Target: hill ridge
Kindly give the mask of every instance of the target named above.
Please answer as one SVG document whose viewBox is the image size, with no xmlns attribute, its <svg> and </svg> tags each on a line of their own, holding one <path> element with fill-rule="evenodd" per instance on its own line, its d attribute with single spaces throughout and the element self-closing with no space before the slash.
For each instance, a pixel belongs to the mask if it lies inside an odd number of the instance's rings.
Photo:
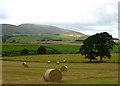
<svg viewBox="0 0 120 86">
<path fill-rule="evenodd" d="M 1 24 L 2 26 L 2 34 L 5 35 L 15 35 L 13 36 L 18 35 L 34 35 L 49 34 L 62 34 L 72 37 L 76 36 L 74 37 L 78 37 L 87 36 L 85 34 L 75 31 L 69 30 L 63 29 L 65 28 L 61 28 L 54 26 L 49 25 L 35 24 L 30 23 L 26 23 L 24 24 L 17 25 L 7 24 Z"/>
</svg>

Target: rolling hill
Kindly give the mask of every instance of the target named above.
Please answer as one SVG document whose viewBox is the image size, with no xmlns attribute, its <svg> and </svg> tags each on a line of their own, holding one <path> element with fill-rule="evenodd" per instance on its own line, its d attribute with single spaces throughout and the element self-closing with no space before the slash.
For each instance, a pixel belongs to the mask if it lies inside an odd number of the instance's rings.
<svg viewBox="0 0 120 86">
<path fill-rule="evenodd" d="M 60 28 L 53 26 L 48 25 L 32 24 L 23 24 L 16 26 L 17 25 L 6 24 L 2 24 L 2 35 L 3 35 L 2 39 L 8 42 L 13 42 L 11 41 L 16 40 L 18 42 L 36 42 L 38 40 L 60 40 L 67 41 L 84 39 L 88 37 L 88 36 L 79 32 L 74 31 L 70 30 L 65 30 L 67 29 Z"/>
<path fill-rule="evenodd" d="M 60 28 L 53 26 L 46 25 L 34 24 L 23 24 L 16 26 L 17 25 L 6 24 L 2 24 L 2 34 L 5 35 L 9 35 L 13 36 L 20 35 L 34 35 L 49 34 L 61 34 L 59 35 L 63 34 L 67 36 L 76 37 L 81 37 L 86 36 L 86 35 L 79 32 L 68 30 L 62 29 L 64 28 Z"/>
</svg>

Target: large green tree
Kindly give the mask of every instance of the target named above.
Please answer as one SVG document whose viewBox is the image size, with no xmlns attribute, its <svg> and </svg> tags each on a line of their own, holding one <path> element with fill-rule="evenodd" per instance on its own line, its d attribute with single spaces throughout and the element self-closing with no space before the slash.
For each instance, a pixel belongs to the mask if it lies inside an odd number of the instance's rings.
<svg viewBox="0 0 120 86">
<path fill-rule="evenodd" d="M 106 58 L 106 57 L 110 59 L 111 57 L 110 50 L 114 48 L 112 47 L 117 44 L 113 41 L 113 38 L 112 37 L 109 33 L 105 32 L 101 32 L 103 33 L 98 33 L 89 37 L 84 41 L 82 47 L 81 45 L 80 51 L 82 55 L 85 55 L 85 58 L 91 59 L 89 60 L 92 61 L 92 59 L 97 59 L 95 58 L 99 56 L 100 57 L 100 61 L 102 61 L 102 58 Z"/>
<path fill-rule="evenodd" d="M 46 50 L 44 46 L 40 46 L 37 50 L 37 54 L 46 54 Z"/>
</svg>

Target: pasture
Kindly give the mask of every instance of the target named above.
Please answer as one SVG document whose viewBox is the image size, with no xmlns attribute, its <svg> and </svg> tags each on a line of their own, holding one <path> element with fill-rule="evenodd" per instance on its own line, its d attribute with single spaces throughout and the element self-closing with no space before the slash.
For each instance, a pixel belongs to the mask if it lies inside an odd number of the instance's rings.
<svg viewBox="0 0 120 86">
<path fill-rule="evenodd" d="M 31 50 L 36 50 L 42 45 L 5 45 L 3 46 L 2 47 L 2 51 L 20 51 L 26 48 L 26 49 Z M 72 53 L 73 52 L 74 53 L 79 50 L 80 46 L 76 45 L 47 45 L 46 48 L 49 47 L 47 48 L 51 48 L 61 51 L 59 52 L 68 53 Z M 71 50 L 71 48 L 72 48 L 72 49 Z"/>
<path fill-rule="evenodd" d="M 30 53 L 28 54 L 31 55 L 35 55 L 38 53 L 36 52 L 37 50 L 41 45 L 3 45 L 2 48 L 2 52 L 3 56 L 17 56 L 21 55 L 20 52 L 24 49 L 28 49 Z M 79 51 L 80 46 L 76 45 L 46 45 L 45 47 L 47 51 L 46 53 L 49 54 L 50 51 L 54 49 L 61 53 L 75 53 Z"/>
<path fill-rule="evenodd" d="M 3 67 L 2 71 L 3 84 L 118 84 L 118 64 L 116 63 L 60 63 L 60 65 L 56 65 L 55 63 L 47 64 L 47 61 L 46 63 L 34 62 L 27 62 L 29 66 L 29 68 L 25 68 L 22 66 L 22 62 L 16 61 L 2 61 L 2 65 Z M 45 82 L 43 78 L 43 76 L 46 70 L 52 68 L 60 69 L 59 68 L 64 65 L 68 66 L 69 70 L 67 72 L 63 72 L 62 82 Z"/>
<path fill-rule="evenodd" d="M 64 34 L 65 35 L 61 34 L 62 35 L 56 34 L 43 34 L 39 36 L 18 36 L 12 37 L 7 40 L 7 42 L 13 42 L 11 41 L 16 40 L 16 42 L 21 42 L 19 43 L 26 42 L 37 42 L 39 40 L 61 40 L 62 39 L 64 41 L 79 40 L 78 39 L 80 40 L 83 39 L 83 40 L 87 38 L 85 37 L 82 38 L 78 37 L 70 37 Z"/>
</svg>

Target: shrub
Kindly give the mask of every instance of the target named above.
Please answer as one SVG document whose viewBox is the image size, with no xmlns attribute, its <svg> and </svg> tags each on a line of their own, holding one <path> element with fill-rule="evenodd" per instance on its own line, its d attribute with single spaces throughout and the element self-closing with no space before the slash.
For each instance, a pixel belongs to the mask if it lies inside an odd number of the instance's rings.
<svg viewBox="0 0 120 86">
<path fill-rule="evenodd" d="M 29 54 L 29 50 L 28 49 L 24 49 L 21 51 L 21 55 L 25 55 Z"/>
<path fill-rule="evenodd" d="M 37 54 L 46 54 L 46 50 L 44 46 L 40 46 L 37 50 Z"/>
</svg>

